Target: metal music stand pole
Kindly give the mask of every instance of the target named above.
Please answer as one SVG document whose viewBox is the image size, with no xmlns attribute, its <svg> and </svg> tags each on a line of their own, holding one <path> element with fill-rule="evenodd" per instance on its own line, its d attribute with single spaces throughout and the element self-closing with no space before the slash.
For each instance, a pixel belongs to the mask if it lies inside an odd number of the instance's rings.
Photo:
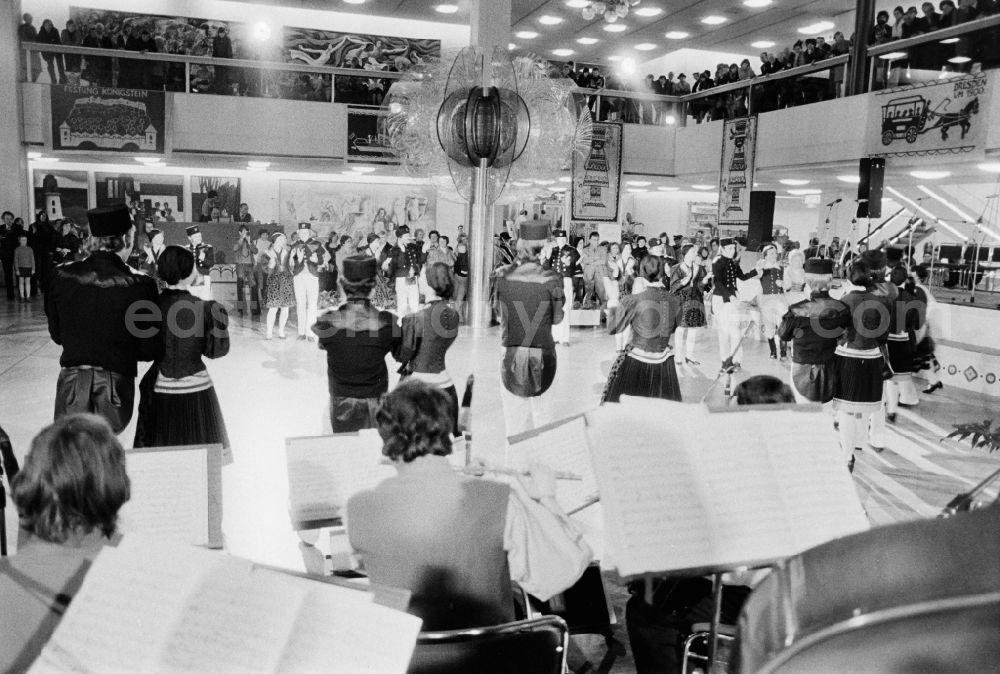
<svg viewBox="0 0 1000 674">
<path fill-rule="evenodd" d="M 3 481 L 5 464 L 8 478 L 12 479 L 20 471 L 17 460 L 13 453 L 9 438 L 5 431 L 0 427 L 0 556 L 8 556 L 5 510 L 6 506 L 6 493 Z"/>
<path fill-rule="evenodd" d="M 713 574 L 713 609 L 709 635 L 708 652 L 708 661 L 707 674 L 715 674 L 716 670 L 716 663 L 717 645 L 719 626 L 721 622 L 722 593 L 723 585 L 722 580 L 724 575 L 720 572 Z"/>
<path fill-rule="evenodd" d="M 981 219 L 976 221 L 977 234 L 981 234 L 977 240 L 974 253 L 974 258 L 973 269 L 971 279 L 971 294 L 968 302 L 974 304 L 976 300 L 976 290 L 977 284 L 976 279 L 978 274 L 980 250 L 982 243 L 985 238 L 985 232 L 982 232 Z"/>
<path fill-rule="evenodd" d="M 6 521 L 5 516 L 6 498 L 6 494 L 3 482 L 3 477 L 2 460 L 0 460 L 0 557 L 6 557 L 8 553 L 7 542 Z"/>
<path fill-rule="evenodd" d="M 699 402 L 705 402 L 712 391 L 724 375 L 727 377 L 724 392 L 727 406 L 728 405 L 732 389 L 732 377 L 735 370 L 731 367 L 720 371 L 716 378 Z M 750 331 L 756 324 L 755 321 L 751 321 L 744 331 L 738 343 L 730 355 L 727 360 L 731 362 L 735 355 L 740 349 Z"/>
</svg>

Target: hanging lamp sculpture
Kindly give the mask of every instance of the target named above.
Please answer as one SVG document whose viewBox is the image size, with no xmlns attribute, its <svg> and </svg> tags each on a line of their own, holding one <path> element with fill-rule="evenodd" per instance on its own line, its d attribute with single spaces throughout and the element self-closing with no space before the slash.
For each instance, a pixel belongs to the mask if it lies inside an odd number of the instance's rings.
<svg viewBox="0 0 1000 674">
<path fill-rule="evenodd" d="M 512 183 L 557 177 L 567 167 L 573 150 L 584 151 L 588 147 L 591 126 L 589 111 L 578 119 L 571 97 L 572 81 L 548 75 L 548 63 L 536 57 L 520 57 L 512 60 L 507 52 L 495 48 L 489 58 L 470 46 L 461 50 L 454 58 L 421 63 L 411 71 L 412 79 L 395 81 L 385 96 L 381 130 L 409 176 L 430 181 L 440 188 L 453 188 L 463 200 L 471 200 L 476 168 L 487 171 L 486 190 L 475 199 L 494 204 L 503 195 L 506 199 L 523 198 L 525 192 L 508 187 Z"/>
</svg>

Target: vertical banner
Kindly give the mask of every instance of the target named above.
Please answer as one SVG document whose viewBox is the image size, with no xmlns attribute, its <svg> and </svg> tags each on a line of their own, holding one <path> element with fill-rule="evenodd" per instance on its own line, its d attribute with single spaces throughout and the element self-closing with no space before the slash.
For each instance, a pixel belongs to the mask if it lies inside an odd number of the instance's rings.
<svg viewBox="0 0 1000 674">
<path fill-rule="evenodd" d="M 594 122 L 590 149 L 585 153 L 574 153 L 572 160 L 572 174 L 571 219 L 576 220 L 603 221 L 617 221 L 619 209 L 622 163 L 622 125 L 618 123 Z"/>
<path fill-rule="evenodd" d="M 723 136 L 718 207 L 718 225 L 748 224 L 750 195 L 754 178 L 757 116 L 726 120 L 723 129 Z"/>
<path fill-rule="evenodd" d="M 64 85 L 52 85 L 51 93 L 52 150 L 106 151 L 132 153 L 164 153 L 165 127 L 165 99 L 163 91 Z"/>
<path fill-rule="evenodd" d="M 872 93 L 876 104 L 869 107 L 874 118 L 869 120 L 867 143 L 869 156 L 915 157 L 929 155 L 942 155 L 974 152 L 981 156 L 985 154 L 985 140 L 986 118 L 978 117 L 981 110 L 990 111 L 988 79 L 987 72 L 944 80 L 936 80 L 911 86 Z"/>
</svg>

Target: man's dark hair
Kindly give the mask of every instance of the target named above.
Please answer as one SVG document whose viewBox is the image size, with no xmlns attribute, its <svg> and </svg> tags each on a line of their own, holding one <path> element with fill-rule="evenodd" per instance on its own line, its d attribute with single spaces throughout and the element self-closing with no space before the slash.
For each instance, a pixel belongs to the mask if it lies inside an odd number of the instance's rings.
<svg viewBox="0 0 1000 674">
<path fill-rule="evenodd" d="M 642 260 L 639 266 L 639 275 L 650 283 L 658 281 L 662 273 L 663 267 L 663 259 L 655 255 L 646 255 Z"/>
<path fill-rule="evenodd" d="M 794 396 L 789 386 L 776 377 L 768 375 L 756 375 L 745 380 L 738 385 L 734 392 L 738 405 L 748 405 L 794 403 Z"/>
<path fill-rule="evenodd" d="M 163 250 L 157 262 L 157 272 L 160 279 L 168 285 L 175 285 L 190 276 L 194 268 L 194 256 L 191 251 L 180 246 L 170 245 Z"/>
<path fill-rule="evenodd" d="M 13 220 L 15 216 L 13 213 L 9 211 L 4 211 L 0 217 L 0 219 L 9 215 Z"/>
<path fill-rule="evenodd" d="M 600 238 L 600 234 L 597 232 L 591 232 L 589 236 L 590 239 L 596 238 Z"/>
<path fill-rule="evenodd" d="M 429 267 L 427 271 L 427 282 L 431 289 L 442 299 L 447 300 L 453 296 L 454 284 L 452 273 L 450 268 L 445 264 L 441 262 L 436 262 Z"/>
<path fill-rule="evenodd" d="M 349 298 L 366 298 L 371 295 L 376 283 L 374 278 L 366 279 L 359 281 L 349 281 L 343 278 L 340 279 L 340 283 L 345 295 Z"/>
<path fill-rule="evenodd" d="M 858 258 L 853 263 L 850 269 L 849 276 L 849 280 L 853 285 L 866 287 L 872 284 L 872 269 L 864 259 Z"/>
<path fill-rule="evenodd" d="M 382 454 L 390 459 L 407 463 L 426 455 L 448 456 L 452 450 L 453 423 L 450 398 L 439 388 L 417 380 L 411 379 L 402 383 L 384 398 L 376 414 L 378 432 L 383 440 Z"/>
</svg>

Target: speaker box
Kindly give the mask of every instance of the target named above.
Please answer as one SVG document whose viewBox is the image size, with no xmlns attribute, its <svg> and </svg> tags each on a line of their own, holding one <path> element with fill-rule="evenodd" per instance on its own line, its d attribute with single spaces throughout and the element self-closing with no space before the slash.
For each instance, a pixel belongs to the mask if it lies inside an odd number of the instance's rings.
<svg viewBox="0 0 1000 674">
<path fill-rule="evenodd" d="M 749 223 L 747 241 L 747 250 L 756 251 L 764 243 L 773 240 L 773 233 L 775 198 L 776 193 L 772 191 L 751 191 L 749 205 Z"/>
<path fill-rule="evenodd" d="M 885 158 L 861 158 L 859 166 L 858 204 L 856 218 L 880 218 L 883 193 L 883 185 L 885 165 Z"/>
</svg>

